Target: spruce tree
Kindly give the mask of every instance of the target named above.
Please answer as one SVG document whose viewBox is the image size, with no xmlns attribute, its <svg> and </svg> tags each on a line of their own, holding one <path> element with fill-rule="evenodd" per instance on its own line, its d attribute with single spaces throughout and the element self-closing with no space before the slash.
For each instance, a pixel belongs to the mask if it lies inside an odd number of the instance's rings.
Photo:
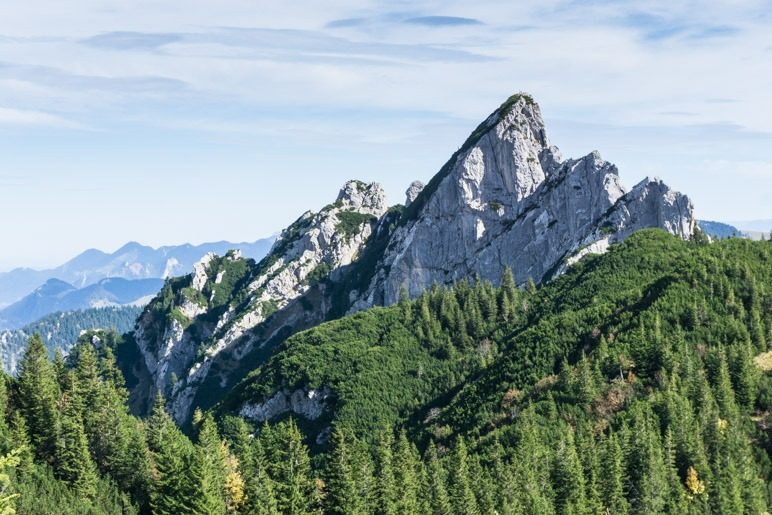
<svg viewBox="0 0 772 515">
<path fill-rule="evenodd" d="M 601 466 L 600 489 L 602 502 L 605 512 L 622 515 L 626 515 L 629 511 L 629 504 L 625 496 L 625 468 L 623 452 L 617 434 L 612 434 L 604 441 Z"/>
<path fill-rule="evenodd" d="M 152 458 L 152 481 L 150 503 L 154 515 L 176 515 L 182 513 L 203 513 L 203 504 L 200 486 L 200 470 L 196 468 L 195 452 L 190 443 L 179 430 L 166 410 L 164 400 L 159 393 L 156 398 L 153 411 L 148 421 L 148 445 Z"/>
<path fill-rule="evenodd" d="M 58 406 L 59 388 L 53 367 L 48 360 L 47 352 L 38 334 L 30 338 L 26 352 L 19 366 L 19 376 L 16 384 L 18 395 L 19 408 L 25 419 L 28 432 L 37 460 L 53 464 L 55 456 L 60 423 Z"/>
<path fill-rule="evenodd" d="M 224 514 L 226 510 L 226 483 L 228 475 L 228 460 L 229 454 L 225 445 L 220 438 L 217 427 L 211 414 L 206 414 L 201 422 L 196 449 L 197 458 L 196 462 L 201 472 L 202 482 L 200 486 L 205 512 L 212 515 Z"/>
<path fill-rule="evenodd" d="M 325 501 L 327 513 L 343 515 L 357 513 L 364 513 L 364 509 L 355 478 L 352 454 L 346 437 L 341 429 L 335 428 L 332 433 L 330 442 L 331 450 L 326 478 L 326 496 Z"/>
<path fill-rule="evenodd" d="M 310 459 L 307 448 L 303 442 L 301 434 L 294 420 L 290 418 L 288 422 L 277 427 L 278 439 L 281 443 L 280 452 L 281 459 L 278 465 L 277 488 L 277 494 L 279 510 L 290 515 L 297 515 L 306 514 L 316 511 L 318 503 L 318 496 L 315 482 L 311 475 Z"/>
<path fill-rule="evenodd" d="M 396 504 L 396 508 L 398 513 L 406 515 L 417 514 L 419 511 L 419 478 L 420 474 L 418 468 L 420 463 L 418 459 L 417 452 L 414 447 L 408 440 L 403 430 L 398 437 L 394 459 L 394 465 L 395 485 L 399 494 Z"/>
<path fill-rule="evenodd" d="M 398 493 L 396 489 L 393 456 L 393 437 L 390 431 L 384 431 L 379 438 L 376 453 L 376 497 L 377 513 L 385 515 L 393 515 L 397 513 L 396 508 L 396 504 L 398 497 Z"/>
<path fill-rule="evenodd" d="M 446 484 L 446 473 L 437 455 L 437 450 L 433 441 L 431 441 L 427 450 L 426 454 L 431 515 L 452 515 L 452 510 Z"/>
<path fill-rule="evenodd" d="M 471 479 L 469 473 L 469 458 L 465 442 L 463 437 L 459 436 L 454 447 L 450 468 L 450 493 L 453 512 L 458 515 L 475 515 L 480 513 L 471 484 Z"/>
<path fill-rule="evenodd" d="M 83 498 L 92 499 L 97 495 L 97 476 L 95 466 L 89 454 L 88 445 L 81 417 L 81 407 L 76 397 L 66 394 L 62 397 L 61 406 L 62 411 L 61 420 L 61 428 L 57 442 L 55 458 L 55 471 L 57 476 L 70 484 Z"/>
</svg>

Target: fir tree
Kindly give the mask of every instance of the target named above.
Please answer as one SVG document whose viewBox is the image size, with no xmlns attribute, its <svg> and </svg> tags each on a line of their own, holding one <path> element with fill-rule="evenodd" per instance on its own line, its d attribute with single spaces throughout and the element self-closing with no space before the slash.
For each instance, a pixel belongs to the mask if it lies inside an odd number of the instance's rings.
<svg viewBox="0 0 772 515">
<path fill-rule="evenodd" d="M 403 430 L 398 437 L 394 459 L 395 485 L 399 494 L 396 504 L 397 513 L 407 515 L 419 513 L 419 480 L 420 474 L 418 468 L 420 463 L 418 459 L 417 452 L 414 447 L 408 440 Z"/>
<path fill-rule="evenodd" d="M 278 441 L 282 443 L 279 452 L 281 459 L 278 466 L 277 487 L 278 506 L 280 511 L 292 515 L 297 515 L 311 513 L 317 509 L 318 499 L 316 484 L 311 475 L 310 457 L 301 435 L 294 420 L 290 419 L 287 423 L 278 426 Z"/>
<path fill-rule="evenodd" d="M 397 513 L 396 506 L 398 495 L 396 488 L 395 480 L 392 445 L 393 445 L 393 438 L 390 431 L 384 431 L 380 436 L 377 447 L 376 464 L 376 498 L 377 512 L 384 515 L 393 515 Z"/>
<path fill-rule="evenodd" d="M 19 366 L 19 373 L 17 386 L 19 408 L 26 420 L 27 430 L 38 460 L 50 463 L 54 462 L 59 431 L 59 417 L 57 403 L 59 396 L 59 388 L 52 365 L 48 360 L 47 352 L 39 335 L 34 335 L 29 341 L 27 350 Z"/>
<path fill-rule="evenodd" d="M 426 453 L 431 514 L 434 515 L 451 515 L 452 511 L 449 497 L 446 485 L 446 473 L 437 455 L 437 450 L 432 440 Z"/>
<path fill-rule="evenodd" d="M 471 479 L 469 473 L 469 459 L 465 442 L 463 437 L 459 436 L 454 447 L 450 468 L 450 486 L 451 504 L 455 514 L 462 515 L 474 515 L 480 513 L 471 484 Z"/>
<path fill-rule="evenodd" d="M 200 487 L 203 498 L 204 512 L 214 515 L 226 513 L 227 495 L 226 482 L 228 478 L 228 464 L 229 454 L 226 446 L 220 438 L 215 422 L 211 415 L 207 414 L 201 422 L 196 451 L 197 457 L 196 462 L 201 472 L 202 483 Z"/>
<path fill-rule="evenodd" d="M 66 393 L 62 400 L 61 430 L 57 442 L 55 458 L 55 469 L 57 476 L 72 485 L 77 492 L 83 497 L 90 499 L 94 498 L 96 494 L 97 482 L 96 468 L 89 454 L 87 441 L 81 417 L 81 405 Z"/>
<path fill-rule="evenodd" d="M 346 437 L 340 429 L 336 428 L 332 433 L 330 442 L 331 448 L 330 460 L 326 477 L 326 512 L 333 514 L 343 514 L 364 513 L 363 499 L 359 495 L 354 471 L 352 454 Z"/>
</svg>

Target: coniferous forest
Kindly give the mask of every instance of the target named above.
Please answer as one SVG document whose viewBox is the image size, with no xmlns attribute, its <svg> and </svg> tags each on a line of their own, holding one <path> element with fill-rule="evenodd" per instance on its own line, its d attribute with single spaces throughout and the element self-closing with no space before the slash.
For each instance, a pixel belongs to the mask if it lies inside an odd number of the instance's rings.
<svg viewBox="0 0 772 515">
<path fill-rule="evenodd" d="M 131 513 L 178 514 L 646 514 L 663 513 L 764 514 L 772 504 L 772 416 L 772 243 L 732 239 L 709 244 L 700 234 L 687 243 L 656 229 L 635 234 L 602 256 L 589 256 L 550 283 L 517 288 L 510 273 L 498 285 L 466 280 L 450 288 L 435 287 L 416 299 L 346 317 L 293 336 L 213 410 L 196 412 L 191 427 L 178 428 L 160 396 L 146 420 L 130 414 L 124 378 L 116 362 L 126 337 L 114 333 L 84 334 L 68 355 L 51 358 L 38 335 L 30 338 L 16 377 L 4 376 L 0 382 L 0 513 L 40 514 Z M 335 404 L 323 419 L 310 421 L 289 416 L 259 425 L 238 416 L 237 406 L 282 386 L 302 386 L 335 391 Z"/>
</svg>

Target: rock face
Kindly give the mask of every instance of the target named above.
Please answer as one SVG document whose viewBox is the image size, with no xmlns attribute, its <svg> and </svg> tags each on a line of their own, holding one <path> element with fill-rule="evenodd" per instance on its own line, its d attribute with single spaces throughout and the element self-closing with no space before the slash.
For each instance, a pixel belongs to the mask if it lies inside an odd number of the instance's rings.
<svg viewBox="0 0 772 515">
<path fill-rule="evenodd" d="M 530 278 L 538 283 L 555 275 L 579 254 L 604 251 L 610 243 L 620 241 L 635 230 L 646 227 L 660 227 L 683 238 L 689 238 L 694 230 L 693 207 L 688 198 L 671 190 L 660 181 L 648 179 L 627 192 L 621 183 L 617 169 L 594 152 L 578 160 L 562 160 L 556 147 L 550 145 L 538 105 L 528 95 L 516 95 L 486 120 L 441 171 L 411 204 L 376 268 L 377 272 L 367 289 L 360 294 L 353 309 L 396 302 L 403 286 L 413 297 L 434 283 L 447 284 L 475 275 L 498 284 L 505 267 L 511 268 L 518 283 L 523 284 Z"/>
<path fill-rule="evenodd" d="M 133 335 L 143 363 L 130 369 L 135 381 L 131 399 L 137 411 L 146 411 L 156 391 L 166 394 L 173 416 L 181 423 L 189 419 L 195 406 L 208 408 L 220 399 L 222 392 L 268 358 L 272 349 L 292 334 L 348 312 L 396 303 L 403 287 L 414 297 L 434 283 L 445 284 L 477 276 L 498 284 L 506 267 L 512 270 L 518 283 L 547 281 L 589 253 L 599 253 L 643 227 L 659 227 L 682 238 L 691 238 L 695 225 L 691 201 L 656 179 L 645 179 L 628 192 L 621 183 L 616 167 L 593 152 L 582 158 L 563 160 L 557 148 L 550 145 L 539 106 L 526 94 L 515 95 L 488 117 L 426 186 L 417 181 L 408 187 L 405 206 L 388 210 L 382 187 L 353 180 L 345 184 L 335 202 L 317 213 L 307 212 L 283 232 L 268 256 L 258 263 L 231 253 L 222 258 L 209 254 L 196 264 L 192 275 L 170 280 L 141 318 Z M 241 408 L 244 414 L 260 422 L 290 411 L 311 418 L 320 416 L 336 392 L 282 389 Z"/>
<path fill-rule="evenodd" d="M 425 186 L 421 181 L 414 181 L 409 187 L 406 191 L 406 199 L 405 206 L 409 206 L 419 195 L 423 190 Z"/>
<path fill-rule="evenodd" d="M 144 362 L 144 369 L 129 371 L 140 383 L 132 392 L 132 404 L 138 412 L 146 411 L 155 393 L 161 391 L 169 400 L 170 411 L 180 423 L 190 418 L 194 402 L 206 404 L 204 399 L 196 399 L 204 385 L 209 389 L 226 388 L 238 377 L 237 369 L 248 372 L 244 365 L 267 344 L 279 341 L 290 334 L 325 320 L 326 311 L 323 292 L 327 279 L 351 263 L 362 249 L 377 221 L 386 212 L 385 195 L 380 185 L 351 181 L 344 185 L 336 201 L 317 213 L 307 212 L 283 232 L 267 257 L 259 263 L 241 258 L 238 253 L 229 253 L 223 259 L 209 253 L 195 265 L 192 275 L 170 281 L 141 317 L 134 332 L 134 339 Z M 294 302 L 303 296 L 305 303 Z"/>
</svg>

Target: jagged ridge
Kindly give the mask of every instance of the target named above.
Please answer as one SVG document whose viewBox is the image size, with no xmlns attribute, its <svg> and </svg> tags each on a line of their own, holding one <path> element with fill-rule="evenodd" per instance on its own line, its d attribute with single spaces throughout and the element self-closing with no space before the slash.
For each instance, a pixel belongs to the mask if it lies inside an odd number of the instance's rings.
<svg viewBox="0 0 772 515">
<path fill-rule="evenodd" d="M 434 283 L 447 284 L 477 276 L 498 284 L 506 267 L 512 270 L 519 284 L 551 278 L 588 253 L 599 253 L 643 227 L 658 227 L 687 240 L 694 230 L 693 206 L 687 197 L 672 191 L 658 179 L 646 179 L 628 192 L 622 186 L 616 167 L 593 152 L 578 160 L 562 160 L 558 149 L 550 144 L 539 107 L 526 93 L 512 96 L 483 122 L 425 187 L 413 182 L 408 190 L 406 206 L 387 209 L 382 187 L 350 180 L 335 201 L 317 213 L 307 212 L 283 232 L 270 254 L 259 263 L 244 263 L 235 254 L 222 259 L 209 256 L 195 267 L 193 276 L 169 282 L 170 290 L 155 300 L 141 318 L 134 336 L 145 362 L 144 370 L 133 370 L 140 383 L 133 393 L 135 407 L 144 408 L 156 390 L 166 394 L 176 420 L 186 422 L 194 406 L 211 407 L 226 389 L 269 357 L 272 349 L 290 335 L 349 312 L 395 303 L 404 287 L 413 298 Z M 215 295 L 207 289 L 234 275 L 232 267 L 241 270 L 225 294 Z"/>
</svg>

